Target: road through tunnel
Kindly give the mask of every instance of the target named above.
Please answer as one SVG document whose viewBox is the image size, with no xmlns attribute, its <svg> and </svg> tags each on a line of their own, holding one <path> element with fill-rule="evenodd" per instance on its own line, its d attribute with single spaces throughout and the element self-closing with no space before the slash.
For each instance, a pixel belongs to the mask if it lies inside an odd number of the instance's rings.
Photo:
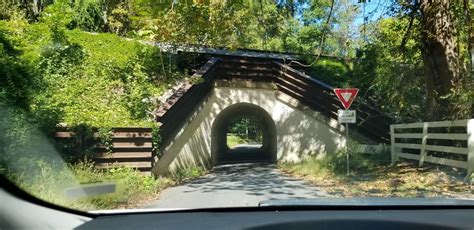
<svg viewBox="0 0 474 230">
<path fill-rule="evenodd" d="M 256 162 L 276 162 L 277 146 L 277 133 L 275 124 L 271 116 L 262 107 L 248 103 L 238 103 L 228 107 L 218 114 L 212 125 L 211 134 L 211 154 L 215 165 L 231 163 Z M 229 127 L 231 127 L 233 123 L 243 119 L 248 119 L 258 124 L 261 137 L 260 143 L 256 144 L 240 145 L 234 148 L 229 147 L 227 140 Z"/>
</svg>

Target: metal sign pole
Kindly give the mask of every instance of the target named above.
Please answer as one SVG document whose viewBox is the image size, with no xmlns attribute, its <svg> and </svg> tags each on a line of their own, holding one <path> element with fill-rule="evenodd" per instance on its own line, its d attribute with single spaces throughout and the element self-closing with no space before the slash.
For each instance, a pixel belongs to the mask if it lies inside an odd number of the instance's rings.
<svg viewBox="0 0 474 230">
<path fill-rule="evenodd" d="M 347 176 L 350 172 L 350 167 L 349 163 L 350 157 L 349 142 L 349 138 L 348 123 L 356 123 L 356 110 L 348 110 L 359 92 L 359 88 L 346 88 L 348 89 L 334 88 L 334 93 L 342 104 L 345 110 L 338 110 L 338 119 L 339 123 L 345 123 L 346 135 L 346 160 Z"/>
<path fill-rule="evenodd" d="M 349 169 L 350 171 L 349 166 L 349 138 L 348 123 L 345 123 L 346 133 L 346 157 L 347 175 L 349 175 Z"/>
</svg>

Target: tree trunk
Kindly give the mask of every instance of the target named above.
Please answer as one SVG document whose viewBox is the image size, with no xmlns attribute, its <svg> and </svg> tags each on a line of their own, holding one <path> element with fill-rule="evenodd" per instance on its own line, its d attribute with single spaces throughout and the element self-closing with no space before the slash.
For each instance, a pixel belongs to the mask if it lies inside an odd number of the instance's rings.
<svg viewBox="0 0 474 230">
<path fill-rule="evenodd" d="M 422 15 L 421 21 L 422 31 L 422 49 L 423 59 L 425 66 L 426 93 L 427 99 L 427 107 L 426 114 L 428 120 L 436 120 L 446 118 L 453 114 L 452 108 L 447 100 L 443 97 L 450 93 L 452 88 L 462 80 L 464 74 L 462 60 L 457 51 L 457 43 L 455 27 L 450 12 L 450 0 L 421 0 L 420 8 Z"/>
<path fill-rule="evenodd" d="M 470 53 L 469 57 L 470 59 L 470 63 L 469 68 L 470 66 L 471 75 L 474 75 L 474 27 L 473 29 L 474 22 L 474 18 L 472 17 L 474 14 L 474 8 L 472 8 L 472 10 L 470 5 L 469 0 L 464 0 L 464 4 L 467 24 L 468 28 L 467 29 L 469 35 L 468 48 L 468 49 Z"/>
</svg>

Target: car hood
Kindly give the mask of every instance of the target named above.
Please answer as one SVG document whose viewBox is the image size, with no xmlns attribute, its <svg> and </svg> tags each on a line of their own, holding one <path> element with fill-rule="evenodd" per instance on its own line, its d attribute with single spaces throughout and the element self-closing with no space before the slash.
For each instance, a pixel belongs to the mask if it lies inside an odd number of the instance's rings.
<svg viewBox="0 0 474 230">
<path fill-rule="evenodd" d="M 263 201 L 259 203 L 259 207 L 304 206 L 321 206 L 323 207 L 332 206 L 395 206 L 393 207 L 402 206 L 474 206 L 474 200 L 468 199 L 433 198 L 408 198 L 390 197 L 386 198 L 380 197 L 367 197 L 363 198 L 326 198 L 302 199 L 269 200 Z"/>
</svg>

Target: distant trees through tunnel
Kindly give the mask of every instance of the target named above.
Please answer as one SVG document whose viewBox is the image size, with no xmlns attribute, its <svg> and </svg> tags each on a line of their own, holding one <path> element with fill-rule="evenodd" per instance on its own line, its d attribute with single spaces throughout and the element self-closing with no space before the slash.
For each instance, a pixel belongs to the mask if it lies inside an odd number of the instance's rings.
<svg viewBox="0 0 474 230">
<path fill-rule="evenodd" d="M 257 123 L 257 121 L 251 118 L 241 118 L 231 123 L 227 130 L 227 145 L 230 149 L 234 149 L 240 146 L 247 146 L 255 148 L 259 148 L 262 147 L 263 134 L 262 130 L 261 125 Z"/>
</svg>

